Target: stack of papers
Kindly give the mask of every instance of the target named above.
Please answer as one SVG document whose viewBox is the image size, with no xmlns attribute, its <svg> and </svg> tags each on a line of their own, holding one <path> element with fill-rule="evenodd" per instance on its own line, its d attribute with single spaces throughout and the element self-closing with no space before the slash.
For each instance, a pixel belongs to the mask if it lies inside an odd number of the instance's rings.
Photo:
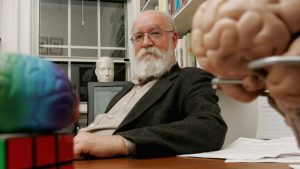
<svg viewBox="0 0 300 169">
<path fill-rule="evenodd" d="M 283 137 L 285 138 L 266 140 L 246 138 L 240 138 L 235 141 L 223 149 L 219 151 L 207 152 L 203 153 L 191 154 L 180 155 L 179 157 L 192 157 L 211 158 L 215 158 L 226 159 L 225 162 L 268 162 L 291 163 L 300 163 L 300 150 L 298 147 L 295 137 Z"/>
<path fill-rule="evenodd" d="M 290 165 L 288 166 L 294 169 L 300 169 L 300 165 Z"/>
</svg>

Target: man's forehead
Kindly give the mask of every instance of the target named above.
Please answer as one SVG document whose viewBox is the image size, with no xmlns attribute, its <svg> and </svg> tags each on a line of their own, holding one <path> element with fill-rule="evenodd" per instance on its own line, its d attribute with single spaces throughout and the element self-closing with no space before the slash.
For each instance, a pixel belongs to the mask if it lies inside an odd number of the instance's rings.
<svg viewBox="0 0 300 169">
<path fill-rule="evenodd" d="M 148 23 L 150 24 L 145 24 L 138 26 L 140 25 L 135 26 L 132 33 L 135 34 L 133 33 L 142 32 L 145 30 L 161 29 L 162 29 L 162 26 L 157 23 Z"/>
<path fill-rule="evenodd" d="M 147 14 L 140 15 L 135 21 L 133 27 L 133 31 L 138 30 L 136 29 L 149 28 L 157 27 L 159 28 L 163 28 L 163 27 L 168 25 L 167 22 L 167 18 L 162 15 L 158 13 L 151 14 L 145 13 Z"/>
</svg>

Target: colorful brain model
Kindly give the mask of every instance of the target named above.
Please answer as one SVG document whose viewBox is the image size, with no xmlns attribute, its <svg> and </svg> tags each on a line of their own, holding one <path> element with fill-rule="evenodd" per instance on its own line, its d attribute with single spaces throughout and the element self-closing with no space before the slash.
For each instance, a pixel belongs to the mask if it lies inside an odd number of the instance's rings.
<svg viewBox="0 0 300 169">
<path fill-rule="evenodd" d="M 53 131 L 66 127 L 77 119 L 79 112 L 79 104 L 77 96 L 68 78 L 62 70 L 56 65 L 37 56 L 31 56 L 19 54 L 0 54 L 0 133 L 19 132 L 27 131 L 28 132 Z"/>
</svg>

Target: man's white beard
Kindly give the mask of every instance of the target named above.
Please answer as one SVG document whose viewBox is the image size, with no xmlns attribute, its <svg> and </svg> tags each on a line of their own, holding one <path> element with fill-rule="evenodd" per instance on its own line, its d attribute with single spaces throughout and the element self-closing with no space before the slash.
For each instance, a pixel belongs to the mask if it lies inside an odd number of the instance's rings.
<svg viewBox="0 0 300 169">
<path fill-rule="evenodd" d="M 172 47 L 169 46 L 169 50 L 165 52 L 166 51 L 162 51 L 155 47 L 143 48 L 140 50 L 136 57 L 137 66 L 136 67 L 135 72 L 133 76 L 133 80 L 137 80 L 138 82 L 142 82 L 150 78 L 154 79 L 159 78 L 171 69 L 171 68 L 176 62 L 173 55 L 173 51 Z"/>
</svg>

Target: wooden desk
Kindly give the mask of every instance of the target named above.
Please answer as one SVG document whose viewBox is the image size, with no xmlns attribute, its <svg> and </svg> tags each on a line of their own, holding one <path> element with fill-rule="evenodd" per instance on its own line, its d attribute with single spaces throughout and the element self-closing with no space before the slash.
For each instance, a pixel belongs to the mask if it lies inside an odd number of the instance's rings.
<svg viewBox="0 0 300 169">
<path fill-rule="evenodd" d="M 139 160 L 123 158 L 111 159 L 91 160 L 79 161 L 75 161 L 75 169 L 289 169 L 288 164 L 272 163 L 224 163 L 224 160 L 209 159 L 199 158 L 192 158 L 170 157 L 164 157 L 166 158 L 161 158 L 145 159 Z"/>
</svg>

